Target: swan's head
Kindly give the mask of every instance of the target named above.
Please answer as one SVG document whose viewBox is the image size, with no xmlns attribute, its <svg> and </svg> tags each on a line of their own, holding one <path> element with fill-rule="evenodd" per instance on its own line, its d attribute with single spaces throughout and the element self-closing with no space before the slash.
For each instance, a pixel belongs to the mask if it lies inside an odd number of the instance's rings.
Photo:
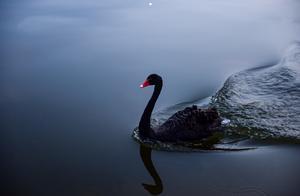
<svg viewBox="0 0 300 196">
<path fill-rule="evenodd" d="M 159 75 L 155 74 L 150 74 L 147 78 L 140 86 L 140 88 L 143 88 L 151 85 L 155 85 L 162 84 L 162 79 Z"/>
</svg>

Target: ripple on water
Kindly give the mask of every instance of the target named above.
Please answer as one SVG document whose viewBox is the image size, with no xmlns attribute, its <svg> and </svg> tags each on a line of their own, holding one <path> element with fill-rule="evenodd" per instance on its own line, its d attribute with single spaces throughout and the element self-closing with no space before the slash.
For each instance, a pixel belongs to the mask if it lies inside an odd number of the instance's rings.
<svg viewBox="0 0 300 196">
<path fill-rule="evenodd" d="M 300 44 L 295 42 L 287 51 L 287 52 L 279 63 L 273 66 L 269 66 L 262 68 L 255 68 L 237 73 L 227 79 L 223 87 L 213 98 L 211 104 L 218 108 L 222 116 L 229 118 L 232 122 L 231 124 L 234 132 L 248 135 L 259 139 L 270 138 L 285 139 L 287 138 L 296 140 L 300 140 L 300 85 L 299 81 L 300 75 Z M 240 131 L 241 129 L 246 131 Z"/>
</svg>

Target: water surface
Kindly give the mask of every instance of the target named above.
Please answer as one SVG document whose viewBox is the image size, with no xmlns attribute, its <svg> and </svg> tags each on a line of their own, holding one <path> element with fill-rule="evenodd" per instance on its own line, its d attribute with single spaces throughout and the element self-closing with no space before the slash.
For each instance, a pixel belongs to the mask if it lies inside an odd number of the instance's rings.
<svg viewBox="0 0 300 196">
<path fill-rule="evenodd" d="M 151 73 L 157 73 L 163 76 L 165 86 L 156 108 L 157 112 L 174 105 L 197 100 L 214 95 L 230 75 L 246 69 L 279 63 L 286 50 L 295 40 L 299 40 L 299 1 L 292 1 L 212 1 L 181 1 L 155 0 L 150 8 L 147 1 L 127 0 L 100 1 L 92 0 L 85 1 L 31 0 L 22 2 L 14 0 L 0 1 L 0 87 L 1 171 L 4 184 L 3 195 L 138 195 L 149 194 L 140 183 L 152 184 L 152 180 L 144 166 L 139 154 L 139 144 L 132 140 L 131 135 L 139 120 L 152 89 L 140 90 L 137 86 Z M 269 195 L 297 195 L 299 176 L 299 146 L 287 145 L 262 146 L 257 150 L 244 152 L 174 153 L 152 151 L 152 159 L 163 184 L 163 195 L 261 195 L 265 192 Z M 279 132 L 298 137 L 297 120 L 279 126 Z M 238 117 L 235 121 L 246 127 L 258 126 L 268 129 L 271 122 L 262 121 L 255 118 L 250 122 Z M 240 81 L 260 79 L 247 70 L 246 74 L 239 74 Z M 266 72 L 276 75 L 281 68 L 274 66 Z M 232 103 L 240 104 L 244 100 L 231 98 L 234 102 L 223 102 L 225 107 Z M 224 114 L 229 115 L 240 111 L 236 107 L 231 110 L 224 110 Z M 289 72 L 297 84 L 299 72 Z M 253 103 L 252 110 L 245 111 L 256 112 L 258 106 Z M 237 91 L 235 87 L 223 92 Z M 248 93 L 246 87 L 242 93 Z"/>
</svg>

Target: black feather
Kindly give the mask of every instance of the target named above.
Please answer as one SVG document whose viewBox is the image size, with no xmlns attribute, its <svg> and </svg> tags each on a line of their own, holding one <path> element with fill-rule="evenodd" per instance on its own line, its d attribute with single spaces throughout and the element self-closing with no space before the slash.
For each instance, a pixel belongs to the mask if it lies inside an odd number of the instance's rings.
<svg viewBox="0 0 300 196">
<path fill-rule="evenodd" d="M 191 107 L 187 107 L 183 110 L 177 112 L 168 119 L 168 120 L 155 130 L 155 135 L 162 140 L 174 141 L 199 139 L 204 138 L 209 136 L 219 128 L 221 121 L 218 112 L 213 108 L 205 109 L 201 109 L 194 105 Z"/>
</svg>

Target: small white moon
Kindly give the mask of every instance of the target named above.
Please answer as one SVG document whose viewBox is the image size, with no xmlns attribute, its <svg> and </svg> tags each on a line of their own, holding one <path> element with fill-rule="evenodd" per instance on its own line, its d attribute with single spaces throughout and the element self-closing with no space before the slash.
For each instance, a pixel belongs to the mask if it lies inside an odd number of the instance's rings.
<svg viewBox="0 0 300 196">
<path fill-rule="evenodd" d="M 152 2 L 149 2 L 148 5 L 151 6 L 152 6 Z"/>
</svg>

